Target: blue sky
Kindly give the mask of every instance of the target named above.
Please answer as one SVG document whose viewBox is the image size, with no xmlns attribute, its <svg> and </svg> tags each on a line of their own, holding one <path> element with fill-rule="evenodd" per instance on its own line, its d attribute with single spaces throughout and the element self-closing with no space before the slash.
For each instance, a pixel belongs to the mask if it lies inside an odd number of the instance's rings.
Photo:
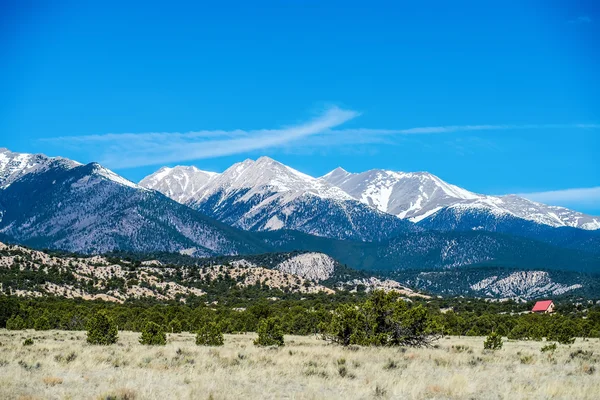
<svg viewBox="0 0 600 400">
<path fill-rule="evenodd" d="M 118 2 L 3 2 L 0 11 L 0 146 L 16 151 L 61 155 L 83 162 L 98 161 L 135 182 L 163 165 L 192 164 L 202 169 L 221 171 L 236 161 L 267 155 L 316 177 L 340 165 L 353 173 L 373 168 L 409 171 L 429 171 L 452 183 L 483 194 L 536 193 L 532 198 L 600 215 L 600 51 L 600 8 L 595 1 L 500 1 L 348 2 L 290 0 L 277 2 L 168 2 L 168 6 L 152 7 L 146 3 Z"/>
</svg>

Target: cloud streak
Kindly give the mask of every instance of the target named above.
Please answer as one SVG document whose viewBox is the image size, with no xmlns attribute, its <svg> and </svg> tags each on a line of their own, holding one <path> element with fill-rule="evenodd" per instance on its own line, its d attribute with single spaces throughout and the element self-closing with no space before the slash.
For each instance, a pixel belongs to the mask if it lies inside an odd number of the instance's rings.
<svg viewBox="0 0 600 400">
<path fill-rule="evenodd" d="M 524 124 L 520 125 L 457 125 L 443 126 L 419 127 L 395 130 L 383 129 L 355 129 L 331 130 L 330 133 L 347 134 L 377 135 L 381 136 L 398 135 L 438 134 L 445 133 L 467 132 L 480 131 L 524 130 L 555 129 L 563 129 L 567 128 L 576 129 L 600 129 L 600 124 Z"/>
<path fill-rule="evenodd" d="M 113 169 L 122 169 L 153 165 L 162 165 L 195 160 L 213 158 L 275 148 L 304 147 L 320 148 L 327 147 L 338 148 L 343 145 L 396 144 L 398 136 L 449 134 L 460 132 L 498 131 L 522 129 L 554 129 L 558 128 L 581 129 L 600 129 L 600 124 L 582 124 L 554 125 L 545 124 L 511 125 L 460 125 L 417 127 L 402 129 L 338 129 L 339 126 L 357 117 L 359 112 L 333 107 L 328 109 L 321 115 L 307 122 L 293 126 L 276 129 L 267 129 L 247 131 L 243 130 L 226 131 L 222 130 L 168 133 L 164 132 L 109 134 L 60 137 L 41 140 L 60 146 L 87 151 L 94 148 L 96 160 Z"/>
<path fill-rule="evenodd" d="M 580 16 L 576 18 L 568 21 L 568 22 L 572 24 L 591 23 L 592 21 L 590 17 L 588 16 Z"/>
<path fill-rule="evenodd" d="M 595 205 L 600 204 L 600 186 L 596 187 L 584 188 L 574 188 L 561 190 L 540 192 L 527 193 L 519 194 L 519 196 L 535 201 L 547 204 L 564 205 Z"/>
<path fill-rule="evenodd" d="M 357 112 L 334 107 L 329 109 L 319 117 L 306 123 L 280 129 L 245 131 L 241 130 L 227 131 L 203 131 L 183 133 L 157 133 L 88 135 L 82 136 L 53 138 L 45 140 L 77 147 L 84 146 L 99 146 L 104 147 L 101 163 L 116 169 L 123 169 L 142 166 L 168 164 L 177 162 L 219 157 L 276 147 L 323 132 L 342 124 L 358 116 Z"/>
</svg>

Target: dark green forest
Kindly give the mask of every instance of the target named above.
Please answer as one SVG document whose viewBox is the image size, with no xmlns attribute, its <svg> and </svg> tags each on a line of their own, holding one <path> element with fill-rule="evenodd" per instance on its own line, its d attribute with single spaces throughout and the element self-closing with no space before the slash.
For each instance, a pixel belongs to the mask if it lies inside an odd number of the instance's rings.
<svg viewBox="0 0 600 400">
<path fill-rule="evenodd" d="M 91 317 L 102 309 L 116 322 L 119 330 L 141 331 L 147 322 L 153 322 L 162 326 L 167 332 L 196 331 L 207 324 L 216 323 L 224 333 L 255 332 L 261 320 L 272 317 L 279 320 L 285 334 L 305 335 L 322 333 L 323 326 L 329 325 L 336 312 L 342 308 L 362 304 L 369 296 L 363 293 L 354 294 L 342 293 L 334 295 L 314 294 L 306 295 L 278 293 L 280 300 L 274 300 L 273 291 L 253 287 L 225 293 L 216 300 L 207 302 L 205 297 L 189 298 L 185 304 L 177 301 L 163 302 L 148 300 L 132 300 L 121 304 L 96 300 L 67 299 L 58 297 L 28 298 L 0 296 L 0 327 L 11 329 L 46 329 L 83 330 Z M 557 312 L 549 315 L 529 314 L 533 303 L 499 302 L 487 302 L 482 300 L 455 298 L 441 299 L 422 299 L 411 301 L 400 300 L 409 310 L 418 307 L 425 311 L 428 326 L 434 327 L 439 334 L 454 335 L 480 336 L 496 332 L 511 339 L 525 339 L 538 340 L 550 336 L 557 330 L 568 329 L 574 337 L 600 337 L 600 306 L 577 304 L 567 300 L 557 304 Z"/>
</svg>

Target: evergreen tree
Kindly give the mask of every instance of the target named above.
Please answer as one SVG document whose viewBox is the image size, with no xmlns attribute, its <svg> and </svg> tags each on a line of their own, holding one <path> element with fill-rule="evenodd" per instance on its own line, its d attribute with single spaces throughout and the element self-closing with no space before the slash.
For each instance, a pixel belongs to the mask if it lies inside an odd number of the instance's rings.
<svg viewBox="0 0 600 400">
<path fill-rule="evenodd" d="M 254 342 L 255 345 L 260 346 L 284 346 L 284 335 L 281 326 L 280 322 L 276 318 L 272 318 L 272 317 L 261 320 L 258 327 L 258 338 Z"/>
<path fill-rule="evenodd" d="M 51 328 L 50 322 L 48 317 L 45 313 L 36 319 L 34 323 L 34 329 L 37 330 L 43 331 L 44 330 L 50 330 Z"/>
<path fill-rule="evenodd" d="M 500 334 L 496 332 L 492 332 L 486 339 L 484 342 L 484 349 L 493 350 L 498 350 L 502 348 L 503 344 L 502 338 Z"/>
<path fill-rule="evenodd" d="M 108 345 L 116 343 L 118 338 L 118 331 L 117 326 L 111 318 L 103 311 L 99 311 L 88 321 L 87 328 L 87 343 L 97 345 Z"/>
<path fill-rule="evenodd" d="M 19 315 L 13 315 L 7 320 L 6 325 L 6 329 L 11 330 L 21 330 L 25 329 L 25 322 L 21 316 Z"/>
<path fill-rule="evenodd" d="M 555 341 L 561 344 L 573 344 L 575 341 L 575 331 L 573 326 L 573 322 L 565 318 L 561 321 L 556 321 L 556 323 L 552 324 L 547 337 L 548 341 Z"/>
<path fill-rule="evenodd" d="M 382 346 L 387 345 L 425 347 L 440 336 L 436 332 L 441 330 L 441 323 L 436 319 L 431 318 L 427 310 L 420 305 L 409 309 L 405 302 L 399 299 L 397 294 L 392 292 L 374 291 L 364 303 L 357 306 L 349 304 L 344 304 L 338 307 L 334 314 L 331 322 L 324 335 L 324 339 L 333 341 L 343 345 L 369 345 Z"/>
<path fill-rule="evenodd" d="M 166 345 L 166 334 L 162 326 L 154 322 L 148 321 L 142 331 L 140 339 L 140 343 L 146 345 Z"/>
<path fill-rule="evenodd" d="M 214 322 L 210 322 L 201 326 L 197 333 L 196 338 L 196 344 L 206 346 L 220 346 L 224 344 L 224 338 L 219 325 Z"/>
<path fill-rule="evenodd" d="M 182 331 L 182 323 L 177 319 L 173 319 L 169 324 L 169 331 L 172 333 L 181 333 Z"/>
</svg>

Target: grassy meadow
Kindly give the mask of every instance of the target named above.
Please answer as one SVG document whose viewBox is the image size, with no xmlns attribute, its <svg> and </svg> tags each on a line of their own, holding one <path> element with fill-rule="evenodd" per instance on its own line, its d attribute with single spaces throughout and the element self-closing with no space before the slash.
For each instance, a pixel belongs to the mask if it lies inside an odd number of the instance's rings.
<svg viewBox="0 0 600 400">
<path fill-rule="evenodd" d="M 138 343 L 139 333 L 120 332 L 118 344 L 109 346 L 93 346 L 85 343 L 86 333 L 79 331 L 9 331 L 2 329 L 0 333 L 0 398 L 9 399 L 319 399 L 597 399 L 600 393 L 600 339 L 578 340 L 571 346 L 559 346 L 553 354 L 539 351 L 546 342 L 524 341 L 505 341 L 502 349 L 494 352 L 483 351 L 483 337 L 454 337 L 440 339 L 434 348 L 369 348 L 352 346 L 345 348 L 327 343 L 314 337 L 286 336 L 286 345 L 281 348 L 260 348 L 253 345 L 254 335 L 225 335 L 225 346 L 212 348 L 195 345 L 195 336 L 187 333 L 169 335 L 167 346 L 143 346 Z M 33 345 L 22 345 L 27 338 L 33 339 Z"/>
</svg>

